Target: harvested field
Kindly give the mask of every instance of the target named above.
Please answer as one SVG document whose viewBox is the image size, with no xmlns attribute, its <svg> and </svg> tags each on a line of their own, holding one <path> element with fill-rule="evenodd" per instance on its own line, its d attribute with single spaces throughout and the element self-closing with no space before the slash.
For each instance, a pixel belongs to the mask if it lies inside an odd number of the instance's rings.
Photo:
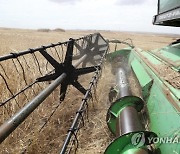
<svg viewBox="0 0 180 154">
<path fill-rule="evenodd" d="M 12 153 L 16 154 L 25 153 L 40 153 L 38 154 L 49 153 L 54 154 L 59 152 L 67 133 L 67 131 L 71 125 L 73 119 L 80 105 L 83 96 L 76 90 L 70 87 L 68 91 L 70 91 L 65 100 L 57 109 L 55 113 L 50 120 L 48 118 L 52 111 L 58 106 L 59 92 L 59 87 L 54 91 L 43 104 L 38 107 L 26 121 L 22 124 L 0 145 L 0 153 L 7 154 Z M 106 114 L 109 106 L 108 97 L 109 89 L 114 83 L 114 78 L 112 74 L 110 65 L 106 62 L 104 65 L 103 72 L 98 84 L 93 100 L 89 102 L 89 106 L 88 119 L 85 119 L 85 126 L 80 131 L 78 136 L 79 142 L 78 154 L 86 154 L 103 153 L 106 148 L 113 138 L 106 124 Z M 44 32 L 33 30 L 7 29 L 0 29 L 0 55 L 4 55 L 12 52 L 21 51 L 26 49 L 58 42 L 63 42 L 70 38 L 76 38 L 95 32 L 93 31 L 66 31 L 61 33 L 56 31 Z M 125 40 L 129 38 L 133 39 L 133 44 L 137 47 L 146 50 L 150 50 L 162 47 L 170 43 L 175 40 L 177 36 L 150 34 L 123 32 L 100 31 L 101 35 L 108 39 L 114 39 Z M 9 107 L 10 113 L 7 113 L 6 109 L 0 109 L 1 114 L 0 123 L 1 124 L 13 114 L 19 109 L 14 101 Z M 20 86 L 15 83 L 21 82 L 19 78 L 13 74 L 14 70 L 11 70 L 11 66 L 10 65 L 8 71 L 9 77 L 13 78 L 9 83 L 14 89 L 15 92 Z M 25 95 L 29 95 L 32 98 L 48 85 L 48 82 L 39 87 L 35 87 L 36 91 L 34 92 L 30 91 Z M 86 82 L 91 80 L 91 75 L 87 75 L 80 78 L 82 84 L 86 86 L 89 84 Z M 4 93 L 4 89 L 0 88 L 0 93 L 3 99 L 5 98 L 10 94 Z M 24 96 L 17 99 L 20 106 L 24 106 Z M 30 72 L 30 75 L 36 75 L 36 72 Z M 41 128 L 48 121 L 45 127 Z M 0 85 L 4 83 L 0 80 Z M 121 49 L 121 45 L 117 47 Z M 111 47 L 111 51 L 115 48 Z"/>
</svg>

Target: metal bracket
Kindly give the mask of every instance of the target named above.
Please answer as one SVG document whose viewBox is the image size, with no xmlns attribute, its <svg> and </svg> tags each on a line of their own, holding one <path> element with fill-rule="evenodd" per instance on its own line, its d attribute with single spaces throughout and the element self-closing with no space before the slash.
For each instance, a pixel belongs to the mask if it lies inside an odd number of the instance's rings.
<svg viewBox="0 0 180 154">
<path fill-rule="evenodd" d="M 97 35 L 85 38 L 83 39 L 86 40 L 82 43 L 85 43 L 86 41 L 85 47 L 81 46 L 75 42 L 75 44 L 74 44 L 76 47 L 80 52 L 80 54 L 76 56 L 73 57 L 74 60 L 81 58 L 84 54 L 87 54 L 87 57 L 82 64 L 82 67 L 86 67 L 86 64 L 89 63 L 94 64 L 92 65 L 97 65 L 96 61 L 101 59 L 101 58 L 106 50 L 107 50 L 108 46 L 108 44 L 104 39 L 101 43 L 100 41 L 100 38 L 102 38 L 100 34 L 97 34 Z M 96 56 L 101 56 L 99 57 L 99 58 Z"/>
<path fill-rule="evenodd" d="M 65 97 L 67 90 L 68 85 L 72 85 L 77 89 L 83 94 L 85 95 L 86 91 L 86 90 L 78 81 L 78 77 L 82 75 L 90 73 L 96 71 L 97 69 L 100 70 L 100 66 L 96 66 L 83 68 L 77 68 L 77 69 L 72 65 L 73 55 L 73 49 L 75 42 L 73 39 L 70 39 L 67 48 L 67 50 L 64 62 L 63 63 L 59 63 L 50 55 L 45 51 L 47 50 L 40 50 L 40 52 L 55 69 L 55 72 L 51 74 L 49 74 L 39 78 L 37 78 L 37 81 L 40 82 L 54 80 L 59 77 L 62 73 L 66 73 L 67 76 L 65 80 L 62 82 L 60 92 L 60 100 L 63 101 Z"/>
</svg>

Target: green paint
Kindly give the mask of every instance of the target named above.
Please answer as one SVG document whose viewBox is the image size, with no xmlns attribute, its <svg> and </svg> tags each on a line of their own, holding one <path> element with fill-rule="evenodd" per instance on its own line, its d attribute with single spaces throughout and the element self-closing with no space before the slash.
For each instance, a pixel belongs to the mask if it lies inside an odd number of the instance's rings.
<svg viewBox="0 0 180 154">
<path fill-rule="evenodd" d="M 151 93 L 148 100 L 147 105 L 148 110 L 149 114 L 149 118 L 150 126 L 149 125 L 150 130 L 156 133 L 160 137 L 172 137 L 175 135 L 179 135 L 180 137 L 180 113 L 178 113 L 171 103 L 168 101 L 165 95 L 167 95 L 162 92 L 161 86 L 160 88 L 157 84 L 153 84 L 151 91 Z M 162 153 L 163 154 L 168 154 L 180 151 L 180 147 L 179 144 L 173 144 L 168 143 L 168 144 L 157 145 L 160 149 Z"/>
<path fill-rule="evenodd" d="M 126 134 L 123 135 L 119 137 L 112 141 L 108 147 L 107 148 L 105 152 L 105 154 L 134 154 L 131 152 L 136 152 L 142 149 L 147 150 L 146 146 L 151 144 L 153 143 L 149 143 L 148 137 L 157 137 L 155 136 L 157 135 L 152 132 L 144 131 L 140 131 L 138 132 L 133 132 Z M 132 139 L 134 135 L 139 134 L 139 133 L 143 133 L 144 135 L 144 140 L 142 140 L 139 142 L 139 146 L 133 144 Z"/>
<path fill-rule="evenodd" d="M 133 49 L 127 52 L 127 49 L 124 49 L 125 53 L 121 50 L 112 54 L 110 59 L 112 60 L 118 56 L 123 56 L 124 58 L 128 58 L 128 64 L 130 64 L 139 82 L 142 89 L 143 97 L 146 101 L 147 110 L 146 112 L 147 116 L 147 120 L 149 124 L 148 129 L 149 130 L 155 133 L 160 137 L 168 137 L 175 138 L 176 136 L 180 136 L 180 90 L 176 88 L 171 85 L 161 76 L 155 71 L 154 66 L 160 66 L 166 64 L 170 65 L 173 70 L 177 71 L 179 70 L 180 52 L 180 44 L 175 44 L 177 45 L 168 46 L 164 48 L 156 50 L 150 52 L 141 50 L 140 54 Z M 105 154 L 129 154 L 134 152 L 138 150 L 137 147 L 133 147 L 130 141 L 132 133 L 121 136 L 114 140 L 105 151 Z M 139 106 L 132 103 L 134 99 L 130 97 L 126 100 L 119 100 L 112 104 L 108 111 L 107 118 L 107 123 L 109 128 L 114 135 L 116 131 L 116 119 L 119 115 L 123 108 L 129 105 Z M 159 152 L 163 154 L 172 154 L 170 153 L 178 154 L 180 151 L 180 143 L 158 143 L 154 145 Z"/>
<path fill-rule="evenodd" d="M 180 51 L 179 53 L 180 47 L 180 43 L 170 46 L 165 47 L 161 49 L 158 49 L 151 51 L 155 56 L 157 56 L 160 60 L 165 62 L 166 63 L 170 64 L 173 69 L 179 71 L 180 69 Z"/>
<path fill-rule="evenodd" d="M 139 80 L 140 86 L 141 84 L 143 97 L 146 101 L 146 99 L 149 95 L 150 89 L 152 85 L 153 81 L 147 73 L 146 71 L 140 63 L 135 59 L 131 62 L 131 66 L 136 76 Z"/>
<path fill-rule="evenodd" d="M 179 99 L 180 93 L 179 89 L 176 89 L 173 87 L 157 74 L 153 70 L 153 69 L 142 60 L 136 52 L 131 52 L 131 60 L 134 59 L 138 60 L 139 62 L 153 80 L 153 84 L 150 90 L 150 94 L 146 102 L 147 104 L 147 113 L 149 117 L 149 129 L 154 132 L 160 137 L 172 137 L 175 135 L 179 135 L 180 137 L 180 112 L 179 110 L 180 106 Z M 179 144 L 173 144 L 167 143 L 169 144 L 163 143 L 165 144 L 157 144 L 156 147 L 160 150 L 162 154 L 179 153 L 180 149 L 180 148 Z M 145 51 L 142 51 L 141 54 L 143 54 L 151 63 L 156 64 L 161 64 L 163 63 L 160 59 L 159 61 L 149 53 Z M 143 78 L 137 76 L 137 77 L 139 81 Z"/>
<path fill-rule="evenodd" d="M 126 49 L 119 50 L 115 52 L 110 53 L 107 55 L 107 59 L 111 62 L 116 58 L 119 56 L 122 56 L 128 58 L 130 51 L 131 53 L 132 48 L 128 47 L 130 48 L 124 48 Z"/>
<path fill-rule="evenodd" d="M 141 98 L 134 96 L 127 96 L 125 97 L 124 97 L 118 100 L 111 105 L 108 111 L 107 116 L 107 124 L 111 132 L 114 134 L 116 133 L 116 124 L 117 118 L 120 114 L 123 109 L 128 106 L 133 106 L 138 110 L 136 111 L 141 111 L 141 110 L 143 107 L 144 102 L 143 102 Z"/>
</svg>

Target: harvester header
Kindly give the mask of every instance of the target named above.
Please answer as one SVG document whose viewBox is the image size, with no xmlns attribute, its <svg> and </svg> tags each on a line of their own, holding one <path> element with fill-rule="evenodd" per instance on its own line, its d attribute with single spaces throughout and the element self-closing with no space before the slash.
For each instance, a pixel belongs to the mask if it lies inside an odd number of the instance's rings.
<svg viewBox="0 0 180 154">
<path fill-rule="evenodd" d="M 73 117 L 69 117 L 71 124 L 70 126 L 65 126 L 58 121 L 63 121 L 62 119 L 56 121 L 68 130 L 57 147 L 52 144 L 48 143 L 51 148 L 57 148 L 60 154 L 78 153 L 79 144 L 84 144 L 83 142 L 79 142 L 80 138 L 81 129 L 85 124 L 85 118 L 88 118 L 88 106 L 96 95 L 96 90 L 98 81 L 101 76 L 104 67 L 107 63 L 111 68 L 114 84 L 109 86 L 109 89 L 103 89 L 103 91 L 109 92 L 109 97 L 103 96 L 109 98 L 104 102 L 108 107 L 106 110 L 106 127 L 112 135 L 110 144 L 106 140 L 107 148 L 103 150 L 105 154 L 180 154 L 180 148 L 180 70 L 180 38 L 165 47 L 150 51 L 146 51 L 139 48 L 135 47 L 131 39 L 121 40 L 107 40 L 99 33 L 95 33 L 76 39 L 71 38 L 65 42 L 60 42 L 36 48 L 32 48 L 21 52 L 11 53 L 4 56 L 0 56 L 0 85 L 2 90 L 0 104 L 0 110 L 4 111 L 2 115 L 7 115 L 0 123 L 0 143 L 7 145 L 7 140 L 13 138 L 13 133 L 19 130 L 25 134 L 25 130 L 18 129 L 22 123 L 25 124 L 25 120 L 36 110 L 46 103 L 47 107 L 53 107 L 52 114 L 41 118 L 46 118 L 46 120 L 37 132 L 41 133 L 54 114 L 61 105 L 66 103 L 67 98 L 70 86 L 74 88 L 74 92 L 80 92 L 80 105 Z M 159 25 L 180 27 L 180 0 L 158 0 L 158 13 L 154 18 L 154 24 Z M 28 139 L 28 142 L 21 153 L 29 152 L 27 150 L 33 143 L 34 139 Z M 46 99 L 52 94 L 58 104 L 54 107 L 52 100 L 48 101 Z M 79 99 L 73 99 L 73 105 L 68 107 L 70 112 Z M 123 44 L 127 47 L 118 49 L 119 44 Z M 66 110 L 62 109 L 64 116 L 67 116 Z M 15 73 L 19 80 L 15 81 L 14 79 Z M 10 112 L 13 107 L 17 110 Z M 57 132 L 65 133 L 60 131 L 58 126 Z M 78 93 L 72 95 L 76 98 Z M 2 153 L 8 149 L 2 149 Z M 84 77 L 89 73 L 89 77 Z M 82 75 L 84 80 L 80 80 Z M 9 94 L 4 97 L 4 93 Z M 34 127 L 31 120 L 32 126 L 28 128 Z M 90 128 L 94 128 L 93 124 Z M 13 72 L 8 73 L 9 70 Z M 106 78 L 109 78 L 108 74 Z"/>
</svg>

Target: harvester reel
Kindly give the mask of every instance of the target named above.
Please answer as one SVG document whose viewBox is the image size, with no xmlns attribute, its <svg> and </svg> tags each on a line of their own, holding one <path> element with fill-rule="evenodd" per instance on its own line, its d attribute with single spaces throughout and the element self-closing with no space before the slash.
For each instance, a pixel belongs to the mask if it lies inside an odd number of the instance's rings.
<svg viewBox="0 0 180 154">
<path fill-rule="evenodd" d="M 99 61 L 103 55 L 106 50 L 107 52 L 108 45 L 107 47 L 107 42 L 102 38 L 100 34 L 96 34 L 98 35 L 91 36 L 87 38 L 84 38 L 83 44 L 85 44 L 81 46 L 75 42 L 75 44 L 74 44 L 79 51 L 79 54 L 73 57 L 74 60 L 76 60 L 80 58 L 86 54 L 87 56 L 87 58 L 83 61 L 82 66 L 83 67 L 87 67 L 85 66 L 89 63 L 93 65 L 97 65 Z"/>
</svg>

